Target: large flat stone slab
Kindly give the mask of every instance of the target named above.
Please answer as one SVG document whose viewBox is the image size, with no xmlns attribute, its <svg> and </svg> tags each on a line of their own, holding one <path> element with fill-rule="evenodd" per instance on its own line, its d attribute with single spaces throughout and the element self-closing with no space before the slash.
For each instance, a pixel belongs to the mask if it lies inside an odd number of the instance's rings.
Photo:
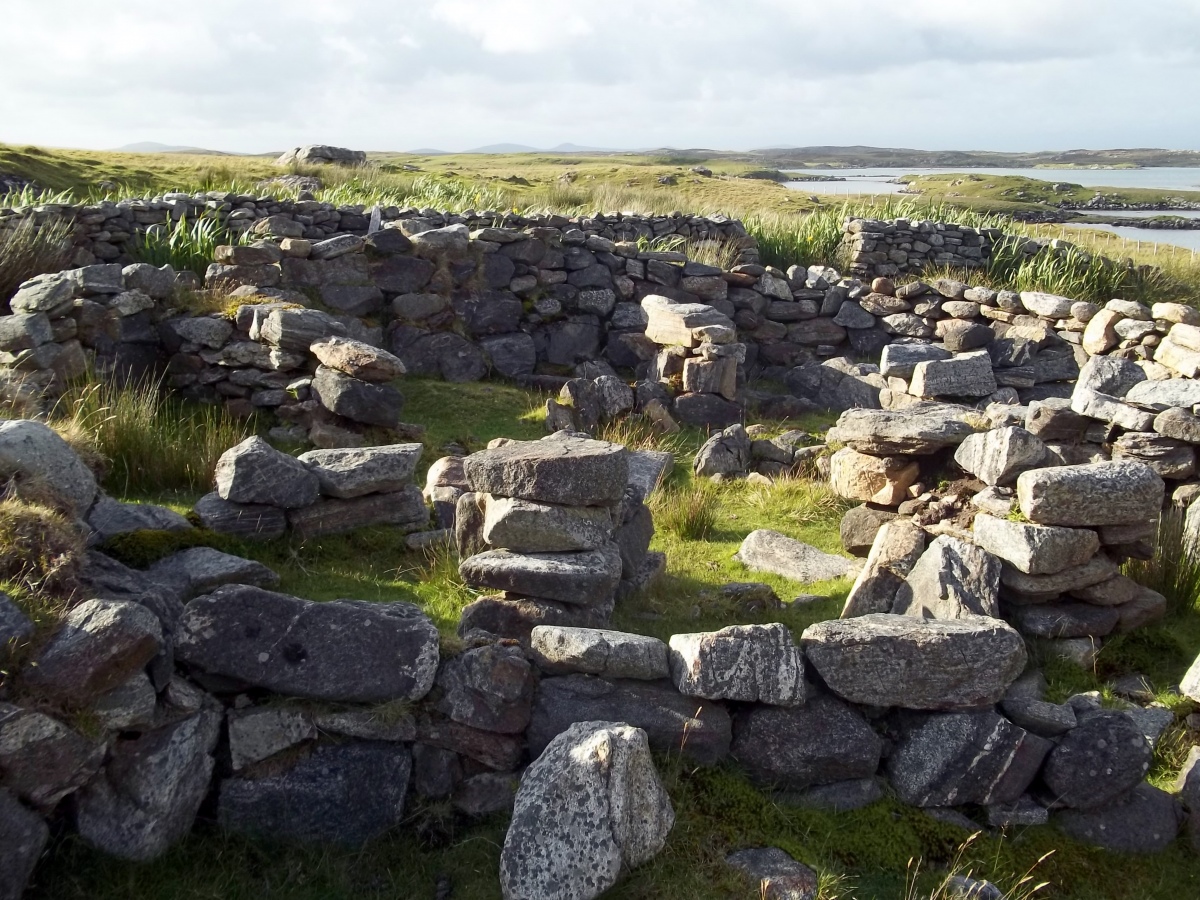
<svg viewBox="0 0 1200 900">
<path fill-rule="evenodd" d="M 808 660 L 835 694 L 855 704 L 922 710 L 948 710 L 965 709 L 997 702 L 1024 668 L 1027 657 L 1023 639 L 1012 627 L 997 619 L 927 620 L 888 614 L 875 614 L 818 623 L 805 630 L 801 642 Z"/>
<path fill-rule="evenodd" d="M 617 444 L 583 438 L 568 438 L 531 442 L 515 442 L 473 454 L 464 459 L 464 473 L 471 490 L 480 493 L 572 506 L 611 505 L 621 501 L 629 480 L 628 450 Z"/>
<path fill-rule="evenodd" d="M 979 546 L 1008 563 L 1022 573 L 1033 575 L 1055 574 L 1087 562 L 1099 551 L 1100 543 L 1097 533 L 1091 529 L 1036 525 L 1012 521 L 981 513 L 973 521 L 974 540 Z"/>
<path fill-rule="evenodd" d="M 878 456 L 901 455 L 927 455 L 960 444 L 974 433 L 986 430 L 990 424 L 986 417 L 977 411 L 956 405 L 936 403 L 922 403 L 903 410 L 878 410 L 859 408 L 848 410 L 840 416 L 836 425 L 827 433 L 827 441 L 833 444 L 843 444 L 859 452 Z"/>
<path fill-rule="evenodd" d="M 604 507 L 573 507 L 484 494 L 478 499 L 484 514 L 483 539 L 489 546 L 520 552 L 573 552 L 599 549 L 613 539 L 613 518 L 609 509 Z"/>
<path fill-rule="evenodd" d="M 245 586 L 231 585 L 192 600 L 185 609 L 176 637 L 176 659 L 194 669 L 286 695 L 342 702 L 380 703 L 398 699 L 417 700 L 433 686 L 439 660 L 439 639 L 436 627 L 419 609 L 407 603 L 376 603 L 354 600 L 315 602 Z"/>
<path fill-rule="evenodd" d="M 506 550 L 491 550 L 469 557 L 460 564 L 460 574 L 469 585 L 503 591 L 511 594 L 586 606 L 598 606 L 610 599 L 620 580 L 622 565 L 619 548 L 611 542 L 595 550 L 572 553 L 517 553 Z"/>
<path fill-rule="evenodd" d="M 847 558 L 825 553 L 809 545 L 771 530 L 761 529 L 750 533 L 743 542 L 735 558 L 752 570 L 770 572 L 801 583 L 809 583 L 843 577 L 850 571 L 851 561 Z"/>
<path fill-rule="evenodd" d="M 614 678 L 628 678 L 654 680 L 667 678 L 670 674 L 668 648 L 661 640 L 648 636 L 602 629 L 544 625 L 533 627 L 531 635 L 531 648 L 534 660 L 541 669 L 552 674 L 591 674 Z"/>
<path fill-rule="evenodd" d="M 774 623 L 766 625 L 734 625 L 715 632 L 673 635 L 670 640 L 671 675 L 680 694 L 707 699 L 765 703 L 771 705 L 790 706 L 803 703 L 806 697 L 803 656 L 794 643 L 790 632 L 785 625 Z"/>
<path fill-rule="evenodd" d="M 316 475 L 323 496 L 341 499 L 350 499 L 374 493 L 398 492 L 411 483 L 423 449 L 419 442 L 372 447 L 316 450 L 307 452 L 297 458 Z"/>
<path fill-rule="evenodd" d="M 1139 462 L 1121 461 L 1036 469 L 1024 473 L 1017 479 L 1017 495 L 1022 513 L 1031 522 L 1044 525 L 1093 526 L 1137 523 L 1157 518 L 1162 505 L 1164 482 L 1151 468 Z"/>
</svg>

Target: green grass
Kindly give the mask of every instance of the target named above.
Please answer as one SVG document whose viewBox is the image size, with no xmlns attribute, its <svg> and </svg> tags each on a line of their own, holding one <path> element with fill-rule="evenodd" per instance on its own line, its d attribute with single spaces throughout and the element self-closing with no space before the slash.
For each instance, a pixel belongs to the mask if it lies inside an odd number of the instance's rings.
<svg viewBox="0 0 1200 900">
<path fill-rule="evenodd" d="M 177 272 L 191 271 L 202 277 L 215 258 L 217 246 L 233 244 L 238 245 L 249 243 L 250 232 L 235 234 L 228 231 L 215 216 L 201 216 L 189 222 L 185 216 L 172 224 L 153 226 L 133 242 L 129 253 L 138 261 L 160 267 L 170 264 Z"/>
<path fill-rule="evenodd" d="M 124 388 L 105 381 L 92 381 L 71 387 L 60 400 L 52 416 L 53 423 L 80 450 L 103 457 L 108 463 L 104 486 L 115 494 L 142 495 L 161 491 L 208 492 L 216 462 L 223 452 L 255 432 L 253 424 L 234 419 L 223 406 L 190 404 L 167 395 L 156 382 L 145 382 Z"/>
</svg>

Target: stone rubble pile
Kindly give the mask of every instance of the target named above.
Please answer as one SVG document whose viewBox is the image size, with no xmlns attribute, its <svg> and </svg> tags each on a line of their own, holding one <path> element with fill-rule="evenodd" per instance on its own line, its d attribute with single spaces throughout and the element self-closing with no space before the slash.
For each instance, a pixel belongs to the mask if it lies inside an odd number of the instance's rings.
<svg viewBox="0 0 1200 900">
<path fill-rule="evenodd" d="M 367 526 L 386 525 L 415 532 L 428 525 L 429 515 L 422 492 L 412 479 L 424 447 L 418 443 L 356 448 L 313 450 L 295 458 L 274 448 L 260 437 L 251 437 L 222 454 L 215 471 L 216 490 L 197 501 L 194 512 L 204 526 L 212 531 L 258 541 L 275 540 L 289 531 L 302 539 L 344 532 Z"/>
<path fill-rule="evenodd" d="M 1150 559 L 1165 498 L 1164 474 L 1191 478 L 1196 464 L 1169 472 L 1157 461 L 1119 452 L 1129 433 L 1116 438 L 1111 428 L 1074 412 L 1067 401 L 1048 401 L 1027 407 L 992 405 L 987 413 L 948 404 L 923 403 L 901 411 L 855 409 L 845 412 L 827 436 L 831 443 L 845 445 L 831 457 L 831 480 L 836 493 L 865 504 L 847 514 L 842 527 L 844 545 L 868 559 L 846 602 L 844 616 L 891 612 L 941 619 L 1004 615 L 1025 635 L 1054 640 L 1074 659 L 1091 659 L 1105 636 L 1130 631 L 1164 616 L 1167 600 L 1120 573 L 1119 564 L 1128 558 Z M 930 486 L 951 469 L 966 476 L 937 492 Z M 1102 359 L 1087 364 L 1125 365 L 1140 373 L 1134 364 Z M 1110 444 L 1090 444 L 1084 439 L 1097 433 Z"/>
<path fill-rule="evenodd" d="M 564 431 L 535 442 L 505 441 L 461 460 L 466 491 L 457 498 L 454 525 L 463 581 L 474 588 L 501 592 L 480 598 L 463 611 L 459 632 L 468 638 L 489 635 L 528 641 L 532 628 L 539 623 L 587 626 L 607 625 L 619 594 L 639 589 L 662 567 L 661 555 L 648 553 L 655 526 L 644 498 L 654 484 L 639 483 L 637 466 L 631 471 L 631 453 L 621 446 Z"/>
</svg>

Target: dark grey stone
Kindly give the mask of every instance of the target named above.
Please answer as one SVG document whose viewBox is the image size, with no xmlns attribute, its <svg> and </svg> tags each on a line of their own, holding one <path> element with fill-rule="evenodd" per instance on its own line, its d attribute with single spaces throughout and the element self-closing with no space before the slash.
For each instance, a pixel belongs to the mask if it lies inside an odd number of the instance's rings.
<svg viewBox="0 0 1200 900">
<path fill-rule="evenodd" d="M 1066 734 L 1046 760 L 1043 778 L 1051 800 L 1057 805 L 1080 809 L 1094 809 L 1111 803 L 1141 782 L 1149 771 L 1153 755 L 1149 744 L 1130 718 L 1118 712 L 1103 711 L 1092 714 L 1080 725 Z"/>
<path fill-rule="evenodd" d="M 756 706 L 740 711 L 734 719 L 734 737 L 730 753 L 756 781 L 795 790 L 810 786 L 871 777 L 878 767 L 884 743 L 858 711 L 830 696 L 817 696 L 802 706 L 792 708 Z"/>
<path fill-rule="evenodd" d="M 1165 850 L 1177 836 L 1183 821 L 1183 815 L 1178 803 L 1173 796 L 1146 783 L 1141 783 L 1110 805 L 1088 810 L 1065 810 L 1054 816 L 1058 827 L 1076 840 L 1112 851 L 1123 853 L 1156 853 Z"/>
<path fill-rule="evenodd" d="M 399 424 L 404 398 L 395 388 L 385 384 L 372 384 L 352 377 L 322 365 L 318 367 L 312 382 L 312 391 L 320 404 L 335 414 L 362 424 L 391 428 Z"/>
<path fill-rule="evenodd" d="M 229 778 L 219 784 L 218 821 L 223 829 L 265 838 L 359 846 L 401 823 L 412 764 L 411 754 L 405 746 L 381 741 L 321 746 L 285 772 L 260 778 Z"/>
</svg>

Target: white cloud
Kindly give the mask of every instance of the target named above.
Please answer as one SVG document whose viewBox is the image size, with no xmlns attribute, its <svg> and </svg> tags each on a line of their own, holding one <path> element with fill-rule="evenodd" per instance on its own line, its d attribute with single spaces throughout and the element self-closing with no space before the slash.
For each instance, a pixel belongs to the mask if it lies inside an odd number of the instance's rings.
<svg viewBox="0 0 1200 900">
<path fill-rule="evenodd" d="M 697 146 L 726 149 L 809 144 L 866 144 L 944 149 L 1046 149 L 1091 146 L 1200 147 L 1200 0 L 1013 0 L 985 4 L 946 0 L 843 4 L 812 0 L 606 0 L 254 0 L 130 0 L 100 7 L 88 0 L 7 0 L 4 89 L 0 91 L 0 140 L 102 148 L 145 139 L 242 151 L 265 151 L 315 141 L 379 150 L 434 146 L 454 150 L 505 140 L 547 147 L 564 141 L 612 147 Z"/>
</svg>

